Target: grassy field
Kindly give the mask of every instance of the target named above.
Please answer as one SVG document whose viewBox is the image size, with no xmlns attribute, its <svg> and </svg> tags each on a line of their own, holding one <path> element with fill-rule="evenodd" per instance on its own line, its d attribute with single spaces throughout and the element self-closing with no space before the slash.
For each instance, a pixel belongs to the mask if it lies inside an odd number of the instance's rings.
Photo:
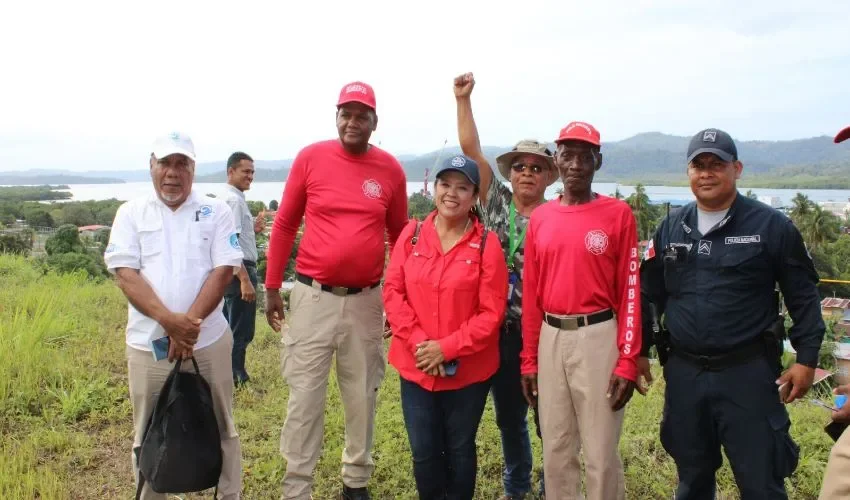
<svg viewBox="0 0 850 500">
<path fill-rule="evenodd" d="M 126 303 L 113 283 L 93 283 L 76 276 L 40 276 L 25 260 L 0 255 L 0 436 L 0 499 L 132 498 L 133 483 L 129 468 L 131 437 L 131 410 L 127 395 L 123 329 L 126 318 Z M 249 351 L 250 386 L 235 393 L 236 418 L 243 446 L 244 499 L 279 499 L 283 467 L 278 451 L 280 428 L 283 423 L 287 391 L 279 373 L 279 337 L 259 320 L 257 336 Z M 658 441 L 658 427 L 663 401 L 663 382 L 658 381 L 646 399 L 636 395 L 628 407 L 621 447 L 629 499 L 670 498 L 676 483 L 675 468 Z M 390 367 L 380 393 L 375 455 L 377 468 L 371 487 L 374 499 L 415 498 L 408 444 L 400 409 L 397 373 Z M 794 436 L 803 449 L 800 465 L 788 484 L 791 498 L 816 498 L 831 442 L 821 429 L 828 419 L 823 409 L 803 403 L 790 405 Z M 316 471 L 315 499 L 332 499 L 340 487 L 339 462 L 342 449 L 343 421 L 336 383 L 331 383 L 326 423 L 324 452 Z M 489 403 L 478 435 L 479 472 L 476 498 L 495 499 L 501 494 L 501 449 L 492 407 Z M 724 499 L 738 497 L 728 466 L 724 466 L 717 479 Z M 540 444 L 535 438 L 534 447 L 539 468 Z"/>
</svg>

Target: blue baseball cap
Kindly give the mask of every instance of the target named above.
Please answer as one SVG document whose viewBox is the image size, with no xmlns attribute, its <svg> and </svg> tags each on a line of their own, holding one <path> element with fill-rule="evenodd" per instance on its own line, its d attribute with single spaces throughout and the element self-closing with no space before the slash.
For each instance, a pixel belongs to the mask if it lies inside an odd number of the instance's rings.
<svg viewBox="0 0 850 500">
<path fill-rule="evenodd" d="M 435 178 L 437 178 L 446 171 L 456 171 L 465 175 L 473 185 L 480 188 L 480 177 L 478 164 L 470 158 L 462 154 L 449 157 L 444 160 L 435 174 Z"/>
</svg>

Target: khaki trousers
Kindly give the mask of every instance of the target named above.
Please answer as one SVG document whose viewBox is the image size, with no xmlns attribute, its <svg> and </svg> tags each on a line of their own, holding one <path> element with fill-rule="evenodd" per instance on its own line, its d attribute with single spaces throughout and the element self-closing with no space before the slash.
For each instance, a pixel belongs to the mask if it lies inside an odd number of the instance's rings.
<svg viewBox="0 0 850 500">
<path fill-rule="evenodd" d="M 543 445 L 546 499 L 559 500 L 581 498 L 581 476 L 579 452 L 583 451 L 586 473 L 586 486 L 588 497 L 593 500 L 625 499 L 624 474 L 618 450 L 624 411 L 613 412 L 606 396 L 611 375 L 619 355 L 616 344 L 617 324 L 614 319 L 575 330 L 560 330 L 543 323 L 541 331 L 538 353 L 538 406 Z"/>
<path fill-rule="evenodd" d="M 345 485 L 354 488 L 366 486 L 375 467 L 371 453 L 373 438 L 377 392 L 384 376 L 386 362 L 383 345 L 383 308 L 380 287 L 365 290 L 357 294 L 340 296 L 297 282 L 290 296 L 289 328 L 282 334 L 282 375 L 289 388 L 287 413 L 281 434 L 280 451 L 287 464 L 283 484 L 283 499 L 309 499 L 313 482 L 313 472 L 322 448 L 327 387 L 332 360 L 336 353 L 336 373 L 345 415 L 345 445 L 342 455 L 342 478 Z"/>
<path fill-rule="evenodd" d="M 820 500 L 824 500 L 843 499 L 850 498 L 850 432 L 845 430 L 833 447 L 830 454 L 823 480 L 822 488 L 819 497 Z"/>
<path fill-rule="evenodd" d="M 218 486 L 218 498 L 229 500 L 239 499 L 241 490 L 241 450 L 239 436 L 236 429 L 233 417 L 231 353 L 233 342 L 232 334 L 229 329 L 220 338 L 212 344 L 194 352 L 194 356 L 201 374 L 209 384 L 220 434 L 223 464 Z M 150 352 L 137 349 L 127 346 L 126 353 L 128 363 L 130 396 L 133 408 L 134 439 L 133 450 L 141 446 L 144 431 L 166 378 L 174 367 L 167 359 L 155 362 Z M 154 493 L 146 483 L 140 496 L 144 500 L 165 500 L 167 495 Z M 135 478 L 138 482 L 138 468 L 134 451 L 132 455 L 132 469 Z M 195 371 L 191 361 L 184 361 L 181 366 L 181 371 Z"/>
</svg>

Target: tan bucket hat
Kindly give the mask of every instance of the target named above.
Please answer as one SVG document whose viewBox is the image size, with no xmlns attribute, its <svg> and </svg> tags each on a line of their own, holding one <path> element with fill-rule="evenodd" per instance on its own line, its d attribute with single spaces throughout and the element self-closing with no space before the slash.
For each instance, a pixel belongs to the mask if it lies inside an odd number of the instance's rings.
<svg viewBox="0 0 850 500">
<path fill-rule="evenodd" d="M 549 170 L 549 177 L 546 185 L 550 185 L 556 181 L 558 176 L 554 166 L 554 159 L 552 153 L 548 148 L 546 144 L 532 139 L 526 139 L 518 142 L 511 151 L 504 153 L 496 158 L 497 166 L 502 176 L 506 179 L 510 179 L 511 166 L 516 158 L 521 155 L 525 155 L 529 154 L 538 156 L 544 159 Z"/>
</svg>

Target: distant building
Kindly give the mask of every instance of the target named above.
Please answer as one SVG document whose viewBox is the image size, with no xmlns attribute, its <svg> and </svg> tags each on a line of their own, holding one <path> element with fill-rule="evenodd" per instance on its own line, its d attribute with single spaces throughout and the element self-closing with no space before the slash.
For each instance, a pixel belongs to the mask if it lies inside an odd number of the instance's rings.
<svg viewBox="0 0 850 500">
<path fill-rule="evenodd" d="M 839 202 L 833 201 L 827 201 L 823 202 L 818 202 L 818 205 L 825 210 L 832 213 L 838 217 L 843 220 L 847 215 L 850 211 L 850 201 Z"/>
<path fill-rule="evenodd" d="M 850 310 L 846 310 L 839 321 L 835 324 L 833 328 L 836 333 L 840 333 L 843 337 L 844 336 L 850 335 Z"/>
<path fill-rule="evenodd" d="M 843 318 L 850 308 L 850 299 L 830 297 L 822 300 L 821 304 L 822 314 L 825 317 Z"/>
<path fill-rule="evenodd" d="M 761 195 L 757 197 L 758 201 L 759 201 L 773 208 L 777 209 L 782 207 L 782 202 L 780 197 L 776 196 L 771 196 Z"/>
<path fill-rule="evenodd" d="M 96 232 L 102 229 L 110 229 L 110 226 L 100 225 L 90 225 L 78 227 L 78 231 L 81 237 L 85 236 L 86 237 L 94 237 Z"/>
</svg>

